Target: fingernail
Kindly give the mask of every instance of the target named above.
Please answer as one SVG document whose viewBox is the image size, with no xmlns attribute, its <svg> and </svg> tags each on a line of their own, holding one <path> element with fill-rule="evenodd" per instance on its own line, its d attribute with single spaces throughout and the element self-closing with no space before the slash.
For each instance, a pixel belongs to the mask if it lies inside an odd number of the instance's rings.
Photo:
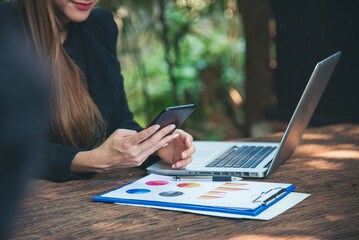
<svg viewBox="0 0 359 240">
<path fill-rule="evenodd" d="M 173 124 L 172 124 L 167 128 L 170 130 L 172 130 L 176 128 L 177 127 Z"/>
<path fill-rule="evenodd" d="M 160 127 L 160 125 L 156 124 L 154 128 L 156 132 Z"/>
<path fill-rule="evenodd" d="M 183 160 L 184 159 L 188 157 L 188 154 L 187 153 L 183 153 L 182 156 Z"/>
<path fill-rule="evenodd" d="M 180 134 L 175 134 L 174 136 L 173 134 L 173 139 L 178 137 L 179 135 Z"/>
<path fill-rule="evenodd" d="M 181 168 L 182 166 L 183 165 L 179 162 L 178 162 L 174 164 L 173 163 L 172 168 Z"/>
<path fill-rule="evenodd" d="M 168 143 L 166 143 L 161 147 L 165 147 L 168 146 Z"/>
</svg>

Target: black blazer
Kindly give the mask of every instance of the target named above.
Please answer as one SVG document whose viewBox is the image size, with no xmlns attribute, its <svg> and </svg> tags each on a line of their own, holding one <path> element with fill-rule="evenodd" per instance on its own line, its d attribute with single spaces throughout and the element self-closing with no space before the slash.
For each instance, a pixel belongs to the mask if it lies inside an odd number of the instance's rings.
<svg viewBox="0 0 359 240">
<path fill-rule="evenodd" d="M 118 32 L 117 26 L 114 21 L 111 12 L 103 8 L 96 8 L 91 13 L 89 17 L 86 21 L 79 23 L 71 22 L 67 25 L 69 34 L 63 46 L 69 55 L 82 70 L 86 78 L 90 95 L 99 109 L 105 121 L 107 129 L 107 136 L 111 135 L 113 131 L 119 128 L 130 129 L 138 131 L 143 129 L 133 120 L 133 115 L 128 107 L 126 96 L 124 91 L 123 78 L 121 74 L 121 68 L 117 56 L 116 48 Z M 79 151 L 86 150 L 70 146 L 65 146 L 61 138 L 50 129 L 48 141 L 47 154 L 41 177 L 55 181 L 64 181 L 92 177 L 95 173 L 79 174 L 69 173 L 70 166 L 74 157 Z M 0 8 L 7 4 L 1 5 Z"/>
</svg>

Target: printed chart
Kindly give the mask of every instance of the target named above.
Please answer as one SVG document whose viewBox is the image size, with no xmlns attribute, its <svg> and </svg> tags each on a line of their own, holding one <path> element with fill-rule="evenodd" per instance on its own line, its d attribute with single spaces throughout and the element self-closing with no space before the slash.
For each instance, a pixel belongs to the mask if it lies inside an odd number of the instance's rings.
<svg viewBox="0 0 359 240">
<path fill-rule="evenodd" d="M 201 199 L 213 199 L 224 198 L 228 192 L 238 191 L 249 190 L 248 188 L 243 188 L 241 187 L 248 185 L 245 183 L 239 183 L 227 182 L 225 183 L 224 183 L 220 186 L 217 187 L 213 190 L 209 191 L 204 195 L 202 195 L 198 198 Z"/>
<path fill-rule="evenodd" d="M 170 182 L 164 181 L 150 181 L 146 182 L 146 185 L 155 186 L 159 186 L 166 185 Z"/>
<path fill-rule="evenodd" d="M 191 204 L 206 206 L 253 210 L 261 205 L 261 201 L 253 201 L 264 194 L 264 193 L 276 191 L 290 186 L 290 184 L 245 181 L 231 182 L 223 182 L 203 181 L 199 182 L 182 180 L 180 181 L 173 180 L 172 176 L 167 176 L 152 174 L 108 193 L 101 195 L 103 197 L 122 199 L 141 201 L 162 202 L 166 204 L 170 203 Z"/>
<path fill-rule="evenodd" d="M 147 189 L 130 189 L 126 191 L 127 193 L 132 194 L 143 194 L 151 192 L 151 190 Z"/>
<path fill-rule="evenodd" d="M 175 197 L 183 195 L 183 192 L 177 191 L 166 191 L 168 192 L 163 192 L 159 193 L 160 196 L 167 197 Z"/>
</svg>

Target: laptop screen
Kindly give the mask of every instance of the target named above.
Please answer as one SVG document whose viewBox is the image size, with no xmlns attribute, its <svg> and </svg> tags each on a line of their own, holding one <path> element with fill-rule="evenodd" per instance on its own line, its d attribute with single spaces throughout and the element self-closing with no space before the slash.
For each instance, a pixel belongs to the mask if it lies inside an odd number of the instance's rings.
<svg viewBox="0 0 359 240">
<path fill-rule="evenodd" d="M 266 175 L 268 175 L 288 158 L 293 152 L 296 147 L 300 142 L 303 133 L 307 127 L 312 116 L 336 66 L 342 52 L 338 52 L 323 60 L 317 64 L 311 76 L 305 89 L 290 121 L 281 142 L 279 149 L 268 170 Z"/>
</svg>

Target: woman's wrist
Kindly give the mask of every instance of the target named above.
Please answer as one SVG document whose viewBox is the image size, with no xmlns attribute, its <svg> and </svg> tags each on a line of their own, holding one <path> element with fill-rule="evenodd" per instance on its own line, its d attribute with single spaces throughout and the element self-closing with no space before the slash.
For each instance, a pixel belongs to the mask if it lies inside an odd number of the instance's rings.
<svg viewBox="0 0 359 240">
<path fill-rule="evenodd" d="M 94 148 L 94 150 L 84 151 L 78 152 L 75 156 L 71 164 L 70 168 L 70 172 L 78 173 L 91 172 L 100 172 L 102 167 L 98 166 L 98 163 L 97 152 Z"/>
</svg>

